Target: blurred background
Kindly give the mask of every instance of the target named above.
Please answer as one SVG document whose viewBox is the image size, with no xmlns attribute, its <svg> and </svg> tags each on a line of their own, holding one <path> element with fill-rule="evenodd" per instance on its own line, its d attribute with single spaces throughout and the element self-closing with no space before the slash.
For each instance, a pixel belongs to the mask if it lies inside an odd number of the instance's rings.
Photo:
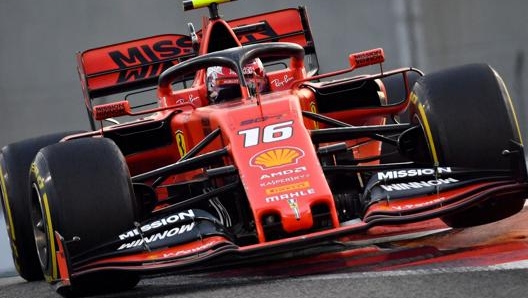
<svg viewBox="0 0 528 298">
<path fill-rule="evenodd" d="M 241 0 L 221 6 L 220 10 L 225 19 L 230 19 L 263 12 L 302 5 L 307 7 L 318 54 L 321 73 L 348 67 L 348 53 L 379 47 L 384 48 L 387 61 L 383 69 L 412 66 L 428 72 L 466 63 L 481 62 L 490 64 L 501 74 L 509 89 L 526 139 L 528 81 L 527 67 L 528 41 L 528 2 L 524 0 L 381 0 L 373 1 L 351 0 Z M 201 15 L 208 15 L 205 9 L 183 13 L 181 0 L 92 0 L 88 1 L 54 0 L 1 0 L 0 5 L 0 146 L 23 139 L 54 132 L 89 128 L 76 68 L 75 53 L 90 48 L 163 33 L 187 33 L 187 23 L 192 21 L 197 29 L 201 28 Z M 13 273 L 13 269 L 3 216 L 0 212 L 0 275 Z"/>
</svg>

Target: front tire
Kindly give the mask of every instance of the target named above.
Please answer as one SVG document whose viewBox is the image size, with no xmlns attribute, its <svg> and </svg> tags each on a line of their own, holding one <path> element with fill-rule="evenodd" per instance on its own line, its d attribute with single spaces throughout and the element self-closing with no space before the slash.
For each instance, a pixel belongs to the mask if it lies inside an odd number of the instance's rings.
<svg viewBox="0 0 528 298">
<path fill-rule="evenodd" d="M 425 144 L 421 148 L 429 148 L 429 156 L 418 156 L 414 159 L 423 161 L 427 159 L 435 165 L 469 168 L 476 170 L 506 170 L 519 176 L 525 175 L 523 154 L 521 148 L 522 142 L 519 128 L 512 103 L 503 80 L 490 66 L 483 64 L 473 64 L 457 67 L 426 75 L 419 79 L 413 88 L 411 96 L 413 112 L 411 122 L 420 123 L 423 129 Z M 493 222 L 515 214 L 523 208 L 525 197 L 507 196 L 500 198 L 492 198 L 478 205 L 462 211 L 444 216 L 442 220 L 452 227 L 466 227 Z M 508 151 L 517 153 L 507 155 L 503 153 Z"/>
<path fill-rule="evenodd" d="M 59 280 L 56 256 L 57 246 L 54 235 L 55 230 L 65 239 L 68 258 L 68 262 L 81 259 L 83 253 L 102 244 L 116 239 L 119 234 L 133 226 L 138 214 L 129 173 L 124 158 L 116 144 L 108 139 L 86 138 L 61 143 L 44 148 L 36 156 L 31 168 L 30 180 L 31 186 L 31 215 L 40 263 L 46 279 L 52 283 Z M 114 283 L 91 283 L 99 277 L 95 275 L 89 279 L 71 280 L 72 288 L 75 292 L 102 292 L 134 287 L 139 279 L 135 276 L 130 276 L 124 280 L 116 278 Z"/>
<path fill-rule="evenodd" d="M 30 139 L 10 144 L 2 148 L 0 152 L 0 196 L 5 217 L 11 248 L 13 260 L 16 268 L 21 277 L 28 281 L 41 280 L 43 277 L 35 247 L 35 243 L 33 235 L 32 225 L 28 215 L 29 209 L 29 198 L 30 188 L 28 176 L 31 163 L 38 151 L 42 148 L 58 142 L 63 138 L 67 136 L 78 132 L 63 132 Z"/>
</svg>

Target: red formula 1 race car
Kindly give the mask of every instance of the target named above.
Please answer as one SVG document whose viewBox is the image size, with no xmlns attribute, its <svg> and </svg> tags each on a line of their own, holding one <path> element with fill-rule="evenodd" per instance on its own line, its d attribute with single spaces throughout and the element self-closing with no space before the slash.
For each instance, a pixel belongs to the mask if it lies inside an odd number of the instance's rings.
<svg viewBox="0 0 528 298">
<path fill-rule="evenodd" d="M 381 48 L 350 55 L 348 69 L 319 75 L 317 58 L 305 8 L 287 9 L 229 21 L 218 17 L 219 0 L 186 0 L 185 9 L 208 7 L 210 15 L 203 30 L 197 31 L 189 24 L 189 35 L 161 35 L 88 50 L 78 54 L 79 71 L 92 128 L 91 132 L 68 132 L 27 140 L 3 147 L 0 157 L 1 194 L 15 263 L 21 276 L 29 281 L 44 278 L 62 293 L 80 293 L 91 289 L 118 290 L 134 287 L 141 276 L 163 273 L 201 271 L 254 260 L 263 260 L 337 242 L 351 235 L 361 235 L 373 227 L 417 222 L 440 217 L 450 227 L 464 227 L 494 222 L 521 211 L 528 188 L 522 140 L 510 97 L 500 76 L 488 65 L 467 65 L 425 75 L 412 67 L 344 78 L 334 77 L 385 61 Z"/>
</svg>

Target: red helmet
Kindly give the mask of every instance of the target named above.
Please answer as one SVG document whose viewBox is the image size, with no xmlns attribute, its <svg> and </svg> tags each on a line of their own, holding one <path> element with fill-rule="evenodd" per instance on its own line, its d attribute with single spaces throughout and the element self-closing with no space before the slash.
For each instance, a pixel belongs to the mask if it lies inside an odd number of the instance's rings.
<svg viewBox="0 0 528 298">
<path fill-rule="evenodd" d="M 210 103 L 216 103 L 241 97 L 240 85 L 239 82 L 238 77 L 235 71 L 227 67 L 219 66 L 207 68 L 207 76 L 206 81 Z M 267 83 L 265 77 L 265 72 L 264 67 L 260 59 L 255 59 L 243 68 L 243 72 L 247 82 L 251 88 L 255 88 L 256 91 L 261 92 L 266 91 L 267 87 Z"/>
</svg>

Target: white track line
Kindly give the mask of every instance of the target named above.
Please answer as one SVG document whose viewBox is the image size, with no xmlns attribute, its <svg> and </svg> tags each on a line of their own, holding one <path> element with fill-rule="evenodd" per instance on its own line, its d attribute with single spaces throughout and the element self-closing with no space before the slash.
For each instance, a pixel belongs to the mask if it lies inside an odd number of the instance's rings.
<svg viewBox="0 0 528 298">
<path fill-rule="evenodd" d="M 387 271 L 373 272 L 356 272 L 350 273 L 328 274 L 300 277 L 296 279 L 306 281 L 329 280 L 354 279 L 364 278 L 383 277 L 406 276 L 430 274 L 453 273 L 482 272 L 487 271 L 496 271 L 507 270 L 524 269 L 528 268 L 528 260 L 519 261 L 489 266 L 463 267 L 443 268 L 416 269 Z"/>
<path fill-rule="evenodd" d="M 11 276 L 13 277 L 8 277 L 0 278 L 0 287 L 15 284 L 26 282 L 19 276 Z"/>
</svg>

